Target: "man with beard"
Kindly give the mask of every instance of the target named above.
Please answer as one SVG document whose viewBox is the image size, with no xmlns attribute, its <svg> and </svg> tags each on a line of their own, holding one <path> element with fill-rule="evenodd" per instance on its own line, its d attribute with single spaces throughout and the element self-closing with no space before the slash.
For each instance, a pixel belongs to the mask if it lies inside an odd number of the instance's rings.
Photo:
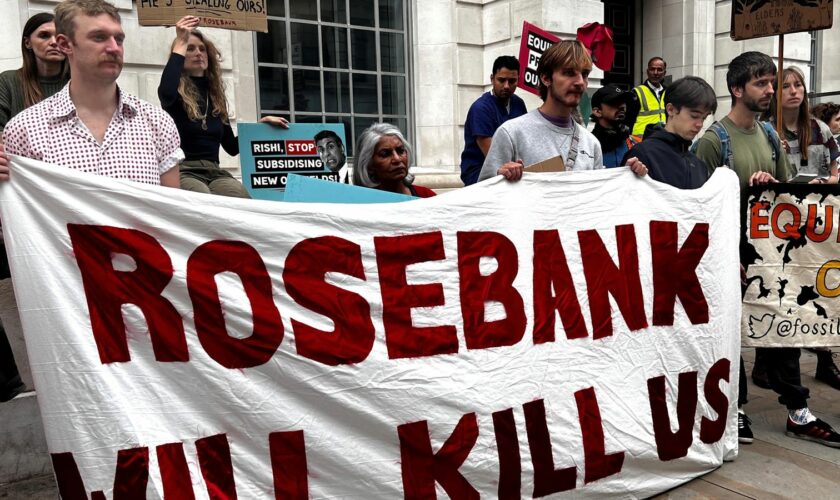
<svg viewBox="0 0 840 500">
<path fill-rule="evenodd" d="M 101 0 L 66 0 L 55 8 L 56 43 L 59 49 L 66 55 L 73 78 L 61 91 L 18 114 L 8 122 L 0 142 L 0 181 L 8 181 L 10 173 L 7 153 L 36 159 L 63 166 L 115 178 L 130 179 L 138 182 L 179 188 L 179 163 L 184 157 L 176 127 L 171 117 L 159 108 L 121 91 L 116 84 L 123 62 L 123 32 L 118 11 L 114 6 Z M 0 402 L 13 397 L 24 385 L 18 381 L 12 388 L 0 387 Z M 5 336 L 0 343 L 2 360 L 13 359 Z M 12 367 L 0 367 L 1 373 Z"/>
<path fill-rule="evenodd" d="M 601 146 L 604 166 L 610 168 L 621 166 L 623 157 L 637 143 L 630 135 L 630 129 L 623 123 L 630 93 L 624 91 L 615 84 L 607 84 L 595 92 L 592 98 L 592 117 L 596 123 L 592 132 L 598 140 Z"/>
<path fill-rule="evenodd" d="M 711 171 L 726 164 L 738 175 L 741 186 L 741 200 L 740 207 L 743 236 L 746 220 L 747 186 L 787 180 L 794 174 L 785 154 L 780 151 L 780 139 L 772 128 L 757 122 L 757 114 L 766 111 L 773 103 L 774 90 L 773 85 L 777 70 L 771 58 L 759 52 L 747 52 L 738 56 L 730 62 L 727 73 L 727 83 L 733 102 L 732 109 L 726 117 L 711 126 L 697 144 L 696 154 Z M 808 389 L 802 386 L 799 362 L 800 349 L 794 348 L 760 348 L 756 351 L 766 360 L 768 376 L 772 387 L 779 395 L 779 402 L 787 407 L 789 414 L 786 426 L 786 434 L 792 437 L 814 441 L 832 447 L 840 447 L 840 435 L 827 423 L 815 417 L 807 407 Z M 753 436 L 749 426 L 749 420 L 740 408 L 747 401 L 745 369 L 741 359 L 739 382 L 739 442 L 752 443 Z"/>
<path fill-rule="evenodd" d="M 664 100 L 665 88 L 663 83 L 667 72 L 667 65 L 662 57 L 652 57 L 648 62 L 646 71 L 647 75 L 647 80 L 633 89 L 626 114 L 626 123 L 637 140 L 641 140 L 648 125 L 659 124 L 664 124 L 666 120 Z"/>
<path fill-rule="evenodd" d="M 559 155 L 563 158 L 566 170 L 590 170 L 604 168 L 600 145 L 592 134 L 572 119 L 572 110 L 577 107 L 587 87 L 592 64 L 591 57 L 582 43 L 576 40 L 563 40 L 553 45 L 542 55 L 537 68 L 540 96 L 544 102 L 539 108 L 501 125 L 496 132 L 479 176 L 479 181 L 501 174 L 512 181 L 521 178 L 523 165 L 530 165 Z"/>
<path fill-rule="evenodd" d="M 518 118 L 506 122 L 494 133 L 492 144 L 479 176 L 479 181 L 501 174 L 508 180 L 515 181 L 521 178 L 524 166 L 560 156 L 567 171 L 604 169 L 601 147 L 594 135 L 572 119 L 572 112 L 579 104 L 588 84 L 588 79 L 592 66 L 592 60 L 587 49 L 578 40 L 563 40 L 553 45 L 542 55 L 537 68 L 540 96 L 544 102 L 540 107 Z M 637 175 L 646 175 L 647 168 L 635 158 L 631 158 L 627 164 Z"/>
<path fill-rule="evenodd" d="M 779 138 L 771 127 L 764 127 L 757 119 L 758 114 L 767 110 L 773 101 L 774 92 L 773 83 L 777 69 L 769 56 L 759 52 L 747 52 L 738 56 L 730 62 L 727 73 L 727 83 L 732 99 L 732 107 L 727 116 L 711 126 L 699 140 L 696 146 L 696 154 L 708 167 L 710 172 L 725 164 L 738 175 L 741 186 L 741 205 L 746 208 L 746 187 L 755 184 L 765 184 L 769 182 L 785 181 L 792 176 L 789 163 L 784 154 L 779 154 Z M 715 129 L 721 129 L 729 144 L 724 148 L 720 133 Z"/>
<path fill-rule="evenodd" d="M 494 61 L 490 78 L 492 86 L 491 91 L 484 94 L 472 104 L 468 112 L 464 127 L 465 146 L 461 156 L 461 178 L 465 185 L 475 184 L 490 147 L 494 133 L 506 121 L 524 115 L 527 111 L 523 100 L 514 94 L 517 87 L 519 75 L 519 62 L 514 56 L 500 56 Z"/>
<path fill-rule="evenodd" d="M 72 77 L 71 82 L 55 95 L 20 113 L 7 124 L 3 136 L 6 152 L 82 171 L 149 184 L 179 188 L 179 162 L 184 158 L 177 130 L 172 118 L 160 108 L 122 91 L 116 83 L 123 66 L 123 42 L 125 37 L 117 7 L 102 0 L 65 0 L 55 8 L 56 39 L 59 48 L 67 57 Z M 7 156 L 0 154 L 0 180 L 8 179 L 9 172 Z"/>
<path fill-rule="evenodd" d="M 323 164 L 333 173 L 338 173 L 340 183 L 353 183 L 346 162 L 346 155 L 342 140 L 336 133 L 330 130 L 322 130 L 315 135 L 314 140 L 316 144 L 316 150 Z"/>
</svg>

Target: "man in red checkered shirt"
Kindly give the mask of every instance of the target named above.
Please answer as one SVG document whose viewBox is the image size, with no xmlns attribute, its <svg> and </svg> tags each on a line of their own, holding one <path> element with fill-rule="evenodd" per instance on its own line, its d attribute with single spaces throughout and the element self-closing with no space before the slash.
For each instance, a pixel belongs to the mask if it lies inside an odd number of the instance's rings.
<svg viewBox="0 0 840 500">
<path fill-rule="evenodd" d="M 71 81 L 62 91 L 17 115 L 6 126 L 2 137 L 6 153 L 23 156 L 87 172 L 149 184 L 179 187 L 178 163 L 184 158 L 174 120 L 160 108 L 120 90 L 115 82 L 122 71 L 124 34 L 119 14 L 114 6 L 102 0 L 66 0 L 57 6 L 55 22 L 59 49 L 67 55 L 72 77 Z M 0 181 L 9 177 L 8 159 L 4 153 L 0 158 Z"/>
</svg>

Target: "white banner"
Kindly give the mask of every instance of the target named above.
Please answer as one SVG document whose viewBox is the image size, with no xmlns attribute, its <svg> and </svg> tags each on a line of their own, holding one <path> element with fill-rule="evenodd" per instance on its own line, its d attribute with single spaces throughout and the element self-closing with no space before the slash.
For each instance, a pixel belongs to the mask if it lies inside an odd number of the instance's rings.
<svg viewBox="0 0 840 500">
<path fill-rule="evenodd" d="M 12 181 L 0 187 L 0 203 L 17 298 L 49 447 L 63 498 L 86 498 L 94 490 L 115 498 L 326 498 L 426 498 L 435 494 L 457 498 L 567 495 L 596 498 L 606 495 L 650 496 L 710 471 L 737 454 L 736 403 L 739 352 L 738 191 L 736 175 L 721 168 L 701 190 L 678 190 L 620 169 L 576 173 L 526 174 L 518 184 L 496 179 L 430 199 L 379 205 L 300 204 L 223 198 L 112 180 L 18 158 L 13 161 Z"/>
</svg>

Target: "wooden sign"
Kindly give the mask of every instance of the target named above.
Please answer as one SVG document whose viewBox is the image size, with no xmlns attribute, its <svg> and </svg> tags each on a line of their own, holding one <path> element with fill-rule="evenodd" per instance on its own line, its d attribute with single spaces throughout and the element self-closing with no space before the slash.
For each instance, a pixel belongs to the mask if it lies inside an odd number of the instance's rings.
<svg viewBox="0 0 840 500">
<path fill-rule="evenodd" d="M 267 12 L 265 0 L 137 0 L 139 24 L 143 26 L 173 26 L 182 17 L 186 15 L 193 15 L 201 18 L 201 27 L 209 27 L 233 30 L 267 32 Z"/>
<path fill-rule="evenodd" d="M 733 0 L 731 20 L 730 35 L 733 40 L 743 40 L 767 36 L 831 28 L 833 23 L 833 0 Z"/>
</svg>

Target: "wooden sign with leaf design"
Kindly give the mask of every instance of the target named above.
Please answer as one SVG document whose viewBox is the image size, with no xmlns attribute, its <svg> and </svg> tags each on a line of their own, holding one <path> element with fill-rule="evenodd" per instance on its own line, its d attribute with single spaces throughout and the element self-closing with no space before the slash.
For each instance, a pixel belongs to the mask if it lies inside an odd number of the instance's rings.
<svg viewBox="0 0 840 500">
<path fill-rule="evenodd" d="M 799 32 L 831 28 L 833 21 L 833 0 L 733 0 L 730 34 L 733 40 L 741 40 Z"/>
</svg>

